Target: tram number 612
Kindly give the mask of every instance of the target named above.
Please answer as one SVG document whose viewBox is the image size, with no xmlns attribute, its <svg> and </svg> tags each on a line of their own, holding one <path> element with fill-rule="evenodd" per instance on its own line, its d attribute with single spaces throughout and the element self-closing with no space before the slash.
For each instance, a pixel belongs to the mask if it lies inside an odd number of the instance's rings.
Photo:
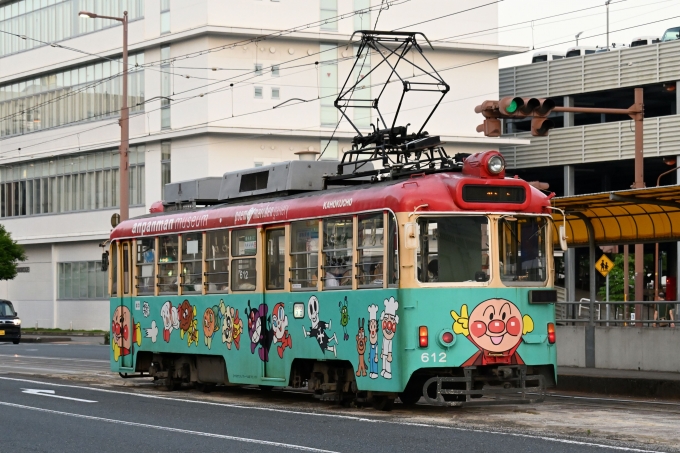
<svg viewBox="0 0 680 453">
<path fill-rule="evenodd" d="M 427 354 L 429 353 L 423 353 L 421 356 L 421 360 L 424 364 L 430 361 L 434 362 L 443 363 L 447 362 L 446 361 L 446 353 L 442 352 L 438 354 L 436 353 Z"/>
</svg>

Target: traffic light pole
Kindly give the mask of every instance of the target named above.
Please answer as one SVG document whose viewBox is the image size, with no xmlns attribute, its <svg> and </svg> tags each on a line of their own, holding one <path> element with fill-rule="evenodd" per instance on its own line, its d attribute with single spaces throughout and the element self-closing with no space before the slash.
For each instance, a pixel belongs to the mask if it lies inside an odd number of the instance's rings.
<svg viewBox="0 0 680 453">
<path fill-rule="evenodd" d="M 581 113 L 629 115 L 635 121 L 635 128 L 634 130 L 635 142 L 634 181 L 632 188 L 638 189 L 645 187 L 644 178 L 644 162 L 643 149 L 644 137 L 643 133 L 644 105 L 643 88 L 635 88 L 634 104 L 629 109 L 593 108 L 571 107 L 556 107 L 552 110 L 556 112 Z M 635 301 L 642 301 L 644 297 L 644 246 L 641 244 L 635 244 Z M 636 304 L 635 309 L 635 316 L 637 321 L 642 318 L 642 304 Z M 635 326 L 641 326 L 641 323 L 636 323 Z"/>
<path fill-rule="evenodd" d="M 497 101 L 487 100 L 475 108 L 475 112 L 483 115 L 485 119 L 483 124 L 477 127 L 477 131 L 491 137 L 498 137 L 502 135 L 500 118 L 523 118 L 532 117 L 531 130 L 532 136 L 546 136 L 555 125 L 548 118 L 551 112 L 607 114 L 614 115 L 627 115 L 635 121 L 635 169 L 633 189 L 645 188 L 644 177 L 643 144 L 643 127 L 644 111 L 643 88 L 635 88 L 634 103 L 629 109 L 572 107 L 561 107 L 555 106 L 553 101 L 548 98 L 505 97 Z M 641 302 L 644 296 L 644 250 L 642 244 L 635 244 L 635 300 Z M 636 304 L 635 308 L 636 320 L 641 319 L 642 311 L 642 304 Z M 594 275 L 591 281 L 591 293 L 594 293 Z M 636 322 L 636 326 L 641 326 L 641 322 Z"/>
</svg>

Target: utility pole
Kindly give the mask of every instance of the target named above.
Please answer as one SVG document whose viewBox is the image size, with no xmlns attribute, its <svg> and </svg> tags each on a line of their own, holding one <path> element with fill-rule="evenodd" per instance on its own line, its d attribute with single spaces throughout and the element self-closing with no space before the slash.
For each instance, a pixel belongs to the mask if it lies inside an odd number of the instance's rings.
<svg viewBox="0 0 680 453">
<path fill-rule="evenodd" d="M 107 19 L 118 21 L 123 24 L 123 46 L 122 50 L 123 58 L 123 65 L 122 96 L 120 116 L 121 137 L 120 141 L 119 152 L 120 157 L 119 170 L 120 177 L 119 184 L 119 195 L 120 221 L 126 221 L 129 217 L 129 167 L 128 163 L 129 137 L 129 119 L 128 96 L 128 11 L 123 12 L 123 17 L 104 16 L 89 12 L 84 11 L 80 11 L 79 16 L 83 17 Z"/>
</svg>

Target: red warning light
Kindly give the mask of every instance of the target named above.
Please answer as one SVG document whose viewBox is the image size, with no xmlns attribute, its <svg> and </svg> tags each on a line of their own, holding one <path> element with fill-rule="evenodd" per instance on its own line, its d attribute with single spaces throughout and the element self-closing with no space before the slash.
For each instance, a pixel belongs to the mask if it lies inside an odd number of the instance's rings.
<svg viewBox="0 0 680 453">
<path fill-rule="evenodd" d="M 450 332 L 444 332 L 442 336 L 442 340 L 444 343 L 449 344 L 453 342 L 454 341 L 454 337 L 452 333 Z"/>
<path fill-rule="evenodd" d="M 427 347 L 428 345 L 428 328 L 425 326 L 420 326 L 419 329 L 419 343 L 420 347 Z"/>
</svg>

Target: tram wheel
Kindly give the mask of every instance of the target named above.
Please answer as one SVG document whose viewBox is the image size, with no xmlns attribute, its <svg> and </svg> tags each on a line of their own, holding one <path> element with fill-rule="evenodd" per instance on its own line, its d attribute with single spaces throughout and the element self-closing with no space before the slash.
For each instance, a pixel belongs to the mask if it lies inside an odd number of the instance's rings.
<svg viewBox="0 0 680 453">
<path fill-rule="evenodd" d="M 263 385 L 259 385 L 259 389 L 264 393 L 270 393 L 273 389 L 275 387 L 271 386 Z"/>
<path fill-rule="evenodd" d="M 385 396 L 375 396 L 375 394 L 372 398 L 372 406 L 375 410 L 386 411 L 392 411 L 394 405 L 395 399 L 391 397 Z"/>
<path fill-rule="evenodd" d="M 416 390 L 412 390 L 406 389 L 405 391 L 399 394 L 399 398 L 403 405 L 408 406 L 412 406 L 416 404 L 421 398 L 422 394 Z"/>
</svg>

